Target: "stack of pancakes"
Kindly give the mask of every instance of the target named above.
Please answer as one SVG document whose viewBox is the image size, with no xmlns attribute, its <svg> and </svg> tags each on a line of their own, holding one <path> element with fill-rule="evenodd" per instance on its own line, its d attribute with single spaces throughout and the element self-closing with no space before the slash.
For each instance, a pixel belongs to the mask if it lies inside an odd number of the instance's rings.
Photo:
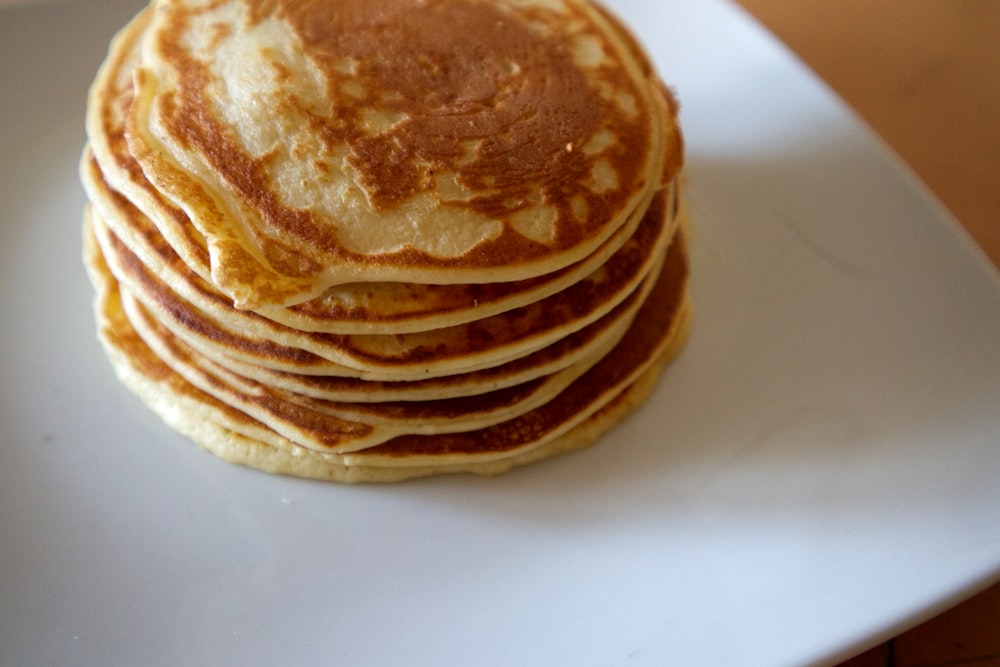
<svg viewBox="0 0 1000 667">
<path fill-rule="evenodd" d="M 637 405 L 682 343 L 687 329 L 687 261 L 678 186 L 683 151 L 674 102 L 631 35 L 604 9 L 576 0 L 156 0 L 117 35 L 90 93 L 82 176 L 89 198 L 85 216 L 85 261 L 95 288 L 100 337 L 122 381 L 170 425 L 220 457 L 265 470 L 340 481 L 390 481 L 435 473 L 466 471 L 488 475 L 590 443 Z"/>
</svg>

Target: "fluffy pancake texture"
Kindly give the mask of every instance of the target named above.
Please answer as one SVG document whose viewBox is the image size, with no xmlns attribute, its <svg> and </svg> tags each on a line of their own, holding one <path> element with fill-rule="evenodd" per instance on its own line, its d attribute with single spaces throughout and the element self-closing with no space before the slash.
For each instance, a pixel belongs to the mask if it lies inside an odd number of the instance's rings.
<svg viewBox="0 0 1000 667">
<path fill-rule="evenodd" d="M 491 474 L 589 444 L 637 405 L 682 345 L 689 326 L 687 232 L 679 183 L 683 152 L 676 102 L 628 31 L 604 9 L 581 0 L 156 0 L 117 34 L 90 91 L 81 177 L 89 198 L 84 218 L 84 260 L 95 289 L 99 337 L 121 380 L 172 427 L 222 458 L 269 471 L 340 481 L 391 481 L 444 472 Z"/>
</svg>

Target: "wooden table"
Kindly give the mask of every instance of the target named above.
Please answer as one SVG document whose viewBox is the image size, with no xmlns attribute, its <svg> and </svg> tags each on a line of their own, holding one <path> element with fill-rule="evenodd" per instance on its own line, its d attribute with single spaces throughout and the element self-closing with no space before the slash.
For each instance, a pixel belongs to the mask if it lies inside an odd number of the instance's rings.
<svg viewBox="0 0 1000 667">
<path fill-rule="evenodd" d="M 902 157 L 971 234 L 995 265 L 1000 266 L 1000 2 L 993 0 L 737 0 L 780 39 L 850 104 Z M 1000 667 L 1000 584 L 965 603 L 848 662 L 842 667 L 941 667 L 948 666 Z"/>
</svg>

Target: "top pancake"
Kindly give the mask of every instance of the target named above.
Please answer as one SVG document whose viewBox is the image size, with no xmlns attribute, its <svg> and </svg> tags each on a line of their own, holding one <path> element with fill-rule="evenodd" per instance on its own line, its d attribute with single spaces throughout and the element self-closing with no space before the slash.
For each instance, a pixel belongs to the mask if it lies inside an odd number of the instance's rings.
<svg viewBox="0 0 1000 667">
<path fill-rule="evenodd" d="M 343 283 L 388 281 L 430 284 L 482 283 L 523 280 L 561 270 L 591 255 L 647 203 L 651 193 L 676 176 L 680 142 L 669 101 L 634 43 L 592 6 L 572 0 L 467 0 L 463 1 L 343 0 L 333 3 L 233 0 L 159 2 L 143 38 L 126 125 L 129 148 L 146 176 L 162 195 L 184 211 L 204 238 L 210 260 L 212 282 L 242 309 L 299 304 Z"/>
<path fill-rule="evenodd" d="M 389 282 L 353 282 L 328 288 L 321 297 L 287 307 L 277 306 L 255 308 L 256 313 L 297 330 L 333 333 L 405 333 L 439 328 L 475 320 L 531 303 L 567 287 L 602 265 L 635 231 L 636 224 L 642 217 L 646 206 L 640 205 L 639 210 L 592 254 L 568 267 L 537 277 L 512 282 L 469 284 L 424 284 Z M 90 198 L 119 237 L 133 240 L 128 244 L 134 247 L 145 233 L 127 221 L 136 217 L 117 213 L 123 198 L 155 223 L 155 234 L 166 242 L 184 263 L 184 272 L 211 281 L 210 261 L 204 238 L 183 211 L 169 202 L 149 183 L 131 152 L 125 134 L 125 118 L 133 98 L 132 74 L 139 62 L 139 45 L 153 12 L 147 8 L 118 35 L 91 89 L 87 126 L 90 141 L 82 165 L 82 177 Z M 161 274 L 164 269 L 154 261 L 150 268 Z"/>
</svg>

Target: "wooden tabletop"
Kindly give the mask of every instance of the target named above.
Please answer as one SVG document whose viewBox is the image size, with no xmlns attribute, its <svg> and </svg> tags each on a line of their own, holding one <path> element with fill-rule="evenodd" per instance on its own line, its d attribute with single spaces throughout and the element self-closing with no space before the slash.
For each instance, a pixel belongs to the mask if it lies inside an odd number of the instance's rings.
<svg viewBox="0 0 1000 667">
<path fill-rule="evenodd" d="M 995 0 L 737 0 L 740 4 L 777 36 L 840 95 L 898 153 L 968 231 L 996 266 L 1000 267 L 1000 3 Z M 960 664 L 976 667 L 1000 667 L 1000 584 L 948 612 L 846 663 L 852 667 L 941 667 Z"/>
<path fill-rule="evenodd" d="M 1000 266 L 1000 71 L 1000 2 L 991 0 L 743 0 L 739 2 L 793 50 L 849 104 L 902 156 L 974 237 L 995 263 Z"/>
</svg>

